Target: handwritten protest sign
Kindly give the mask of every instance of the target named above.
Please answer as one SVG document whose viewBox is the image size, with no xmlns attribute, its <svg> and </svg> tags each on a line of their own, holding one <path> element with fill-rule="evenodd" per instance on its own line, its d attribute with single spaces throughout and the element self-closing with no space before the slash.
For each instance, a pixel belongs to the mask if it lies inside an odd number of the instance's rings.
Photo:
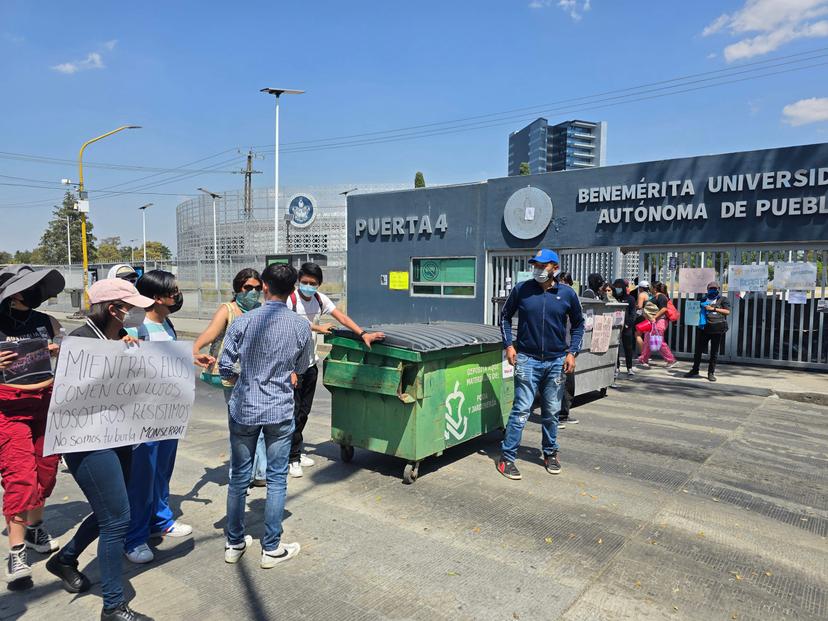
<svg viewBox="0 0 828 621">
<path fill-rule="evenodd" d="M 688 300 L 685 305 L 685 309 L 682 315 L 685 325 L 692 326 L 698 326 L 700 321 L 701 305 L 700 301 Z"/>
<path fill-rule="evenodd" d="M 185 342 L 145 342 L 138 346 L 127 347 L 123 342 L 76 337 L 68 337 L 63 340 L 55 372 L 55 380 L 48 414 L 44 450 L 45 455 L 87 451 L 182 437 L 186 432 L 195 396 L 195 378 L 190 344 Z"/>
<path fill-rule="evenodd" d="M 590 351 L 595 354 L 608 352 L 613 325 L 614 319 L 613 314 L 606 314 L 604 315 L 595 315 L 593 322 L 592 339 Z"/>
<path fill-rule="evenodd" d="M 731 265 L 728 269 L 728 286 L 731 291 L 766 291 L 768 283 L 768 269 L 766 264 L 751 265 Z"/>
<path fill-rule="evenodd" d="M 584 326 L 584 330 L 587 332 L 593 330 L 594 318 L 594 311 L 590 309 L 591 310 L 587 310 L 583 313 L 585 321 Z"/>
<path fill-rule="evenodd" d="M 773 289 L 811 290 L 816 287 L 816 264 L 805 262 L 777 262 L 774 266 L 774 272 Z"/>
<path fill-rule="evenodd" d="M 679 268 L 679 292 L 684 293 L 705 293 L 709 282 L 716 280 L 716 273 L 714 268 Z"/>
<path fill-rule="evenodd" d="M 788 300 L 789 304 L 807 304 L 807 296 L 805 291 L 794 291 L 792 290 L 788 292 Z"/>
</svg>

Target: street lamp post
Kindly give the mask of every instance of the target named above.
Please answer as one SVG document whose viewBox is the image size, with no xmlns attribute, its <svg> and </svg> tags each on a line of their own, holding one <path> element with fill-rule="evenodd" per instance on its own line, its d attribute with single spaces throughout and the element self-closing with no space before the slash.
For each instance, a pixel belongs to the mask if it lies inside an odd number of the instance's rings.
<svg viewBox="0 0 828 621">
<path fill-rule="evenodd" d="M 136 239 L 131 239 L 129 240 L 130 244 L 131 258 L 130 266 L 134 268 L 134 243 L 138 240 Z"/>
<path fill-rule="evenodd" d="M 214 287 L 217 292 L 220 292 L 219 285 L 218 253 L 217 234 L 216 200 L 222 196 L 212 192 L 203 188 L 199 187 L 198 190 L 208 195 L 212 198 L 213 232 L 214 267 Z"/>
<path fill-rule="evenodd" d="M 274 182 L 274 253 L 278 253 L 278 240 L 279 218 L 278 212 L 279 208 L 279 103 L 281 94 L 303 94 L 305 90 L 300 90 L 277 88 L 264 88 L 259 91 L 275 96 L 275 127 L 274 170 L 275 171 Z"/>
<path fill-rule="evenodd" d="M 79 152 L 78 159 L 79 172 L 78 195 L 78 210 L 81 216 L 81 239 L 83 272 L 84 308 L 88 308 L 88 249 L 86 227 L 86 214 L 89 210 L 89 205 L 84 187 L 82 158 L 85 150 L 89 145 L 102 139 L 126 129 L 137 129 L 141 126 L 129 125 L 125 125 L 84 142 Z"/>
<path fill-rule="evenodd" d="M 146 235 L 146 212 L 147 208 L 153 206 L 153 203 L 148 203 L 138 208 L 142 213 L 143 244 L 143 266 L 145 273 L 147 268 L 147 249 L 146 242 L 147 244 Z"/>
</svg>

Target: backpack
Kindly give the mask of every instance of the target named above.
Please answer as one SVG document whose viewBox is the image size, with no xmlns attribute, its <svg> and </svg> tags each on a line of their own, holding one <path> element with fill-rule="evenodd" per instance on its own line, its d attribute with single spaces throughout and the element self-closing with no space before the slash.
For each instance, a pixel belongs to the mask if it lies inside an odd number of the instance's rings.
<svg viewBox="0 0 828 621">
<path fill-rule="evenodd" d="M 296 313 L 297 303 L 297 294 L 295 290 L 289 295 L 289 300 L 292 306 L 292 310 Z M 320 310 L 320 315 L 322 312 L 323 304 L 318 292 L 313 294 L 319 306 Z"/>
<path fill-rule="evenodd" d="M 666 309 L 666 316 L 670 322 L 677 322 L 680 318 L 681 314 L 676 308 L 672 300 L 668 298 Z"/>
</svg>

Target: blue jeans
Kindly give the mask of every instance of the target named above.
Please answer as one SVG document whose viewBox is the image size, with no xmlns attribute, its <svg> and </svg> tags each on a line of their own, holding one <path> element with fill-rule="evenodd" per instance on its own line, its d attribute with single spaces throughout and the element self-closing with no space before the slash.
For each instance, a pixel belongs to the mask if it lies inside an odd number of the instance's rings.
<svg viewBox="0 0 828 621">
<path fill-rule="evenodd" d="M 502 446 L 502 458 L 506 461 L 515 461 L 525 425 L 528 419 L 535 396 L 540 391 L 541 399 L 542 452 L 545 456 L 558 452 L 557 431 L 561 404 L 564 394 L 565 378 L 562 372 L 565 355 L 553 360 L 540 361 L 523 354 L 518 354 L 514 377 L 515 393 L 513 407 L 510 413 Z"/>
<path fill-rule="evenodd" d="M 228 488 L 226 537 L 229 544 L 236 545 L 243 543 L 245 534 L 244 521 L 247 488 L 249 484 L 258 438 L 263 435 L 266 449 L 267 465 L 266 472 L 267 488 L 265 508 L 265 532 L 262 542 L 263 551 L 273 551 L 278 548 L 282 533 L 282 520 L 284 511 L 291 440 L 294 428 L 294 418 L 273 425 L 241 425 L 228 416 L 230 433 L 232 474 Z"/>
<path fill-rule="evenodd" d="M 139 545 L 148 543 L 150 533 L 162 533 L 169 529 L 174 523 L 172 511 L 169 505 L 169 484 L 175 464 L 178 440 L 164 440 L 140 444 L 133 449 L 132 465 L 128 488 L 131 516 L 131 522 L 124 549 L 129 553 Z"/>
<path fill-rule="evenodd" d="M 130 524 L 130 507 L 127 492 L 127 481 L 129 477 L 132 447 L 115 448 L 88 452 L 64 454 L 64 459 L 72 475 L 88 500 L 93 512 L 82 522 L 74 536 L 58 553 L 59 560 L 65 563 L 74 563 L 85 549 L 98 537 L 97 553 L 101 582 L 104 608 L 115 608 L 125 601 L 122 574 L 122 562 L 125 538 Z"/>
<path fill-rule="evenodd" d="M 266 476 L 267 456 L 265 446 L 264 435 L 260 433 L 257 443 L 253 467 L 253 478 L 259 480 L 265 480 Z M 232 389 L 225 388 L 224 391 L 225 400 L 229 408 L 229 400 L 232 393 Z M 231 461 L 229 470 L 228 479 L 232 478 L 233 467 Z"/>
</svg>

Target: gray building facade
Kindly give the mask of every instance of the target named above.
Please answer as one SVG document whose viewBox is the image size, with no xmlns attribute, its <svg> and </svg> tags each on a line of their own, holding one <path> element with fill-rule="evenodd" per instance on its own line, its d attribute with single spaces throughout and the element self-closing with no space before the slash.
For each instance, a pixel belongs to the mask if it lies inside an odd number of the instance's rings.
<svg viewBox="0 0 828 621">
<path fill-rule="evenodd" d="M 572 120 L 550 126 L 545 118 L 539 118 L 520 130 L 512 133 L 509 138 L 509 151 L 508 176 L 520 175 L 520 163 L 527 162 L 531 174 L 577 169 L 592 168 L 605 165 L 606 159 L 606 123 L 578 120 Z"/>
<path fill-rule="evenodd" d="M 349 313 L 363 324 L 397 322 L 460 321 L 491 323 L 497 321 L 499 306 L 512 286 L 526 277 L 527 260 L 539 246 L 561 250 L 565 270 L 578 266 L 577 278 L 584 282 L 587 272 L 598 271 L 610 278 L 626 274 L 624 256 L 634 256 L 639 275 L 677 283 L 679 267 L 714 266 L 718 278 L 726 279 L 728 263 L 768 262 L 772 269 L 773 261 L 813 261 L 818 265 L 817 285 L 801 321 L 816 320 L 811 334 L 825 340 L 824 320 L 828 313 L 817 312 L 828 278 L 828 144 L 811 145 L 493 179 L 480 183 L 371 194 L 348 197 L 348 283 Z M 828 342 L 814 345 L 813 357 L 828 362 Z M 780 322 L 776 309 L 766 320 Z"/>
</svg>

